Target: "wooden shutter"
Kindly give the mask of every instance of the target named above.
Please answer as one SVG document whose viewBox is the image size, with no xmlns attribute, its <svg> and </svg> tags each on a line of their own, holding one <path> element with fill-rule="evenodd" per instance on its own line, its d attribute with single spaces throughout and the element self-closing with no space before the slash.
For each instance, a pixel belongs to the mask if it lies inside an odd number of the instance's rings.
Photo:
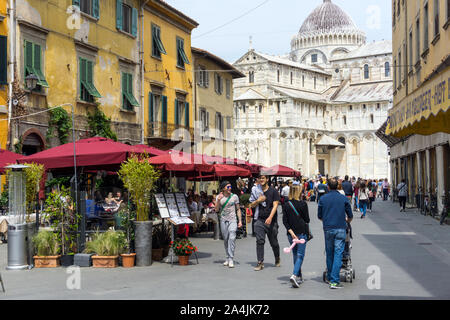
<svg viewBox="0 0 450 320">
<path fill-rule="evenodd" d="M 126 99 L 126 94 L 128 91 L 128 82 L 127 75 L 126 73 L 122 73 L 122 101 L 123 109 L 126 109 L 127 103 L 126 105 L 127 97 Z"/>
<path fill-rule="evenodd" d="M 93 12 L 93 16 L 98 19 L 99 19 L 99 14 L 100 16 L 99 9 L 100 11 L 99 4 L 99 0 L 92 0 L 93 2 L 93 6 L 92 10 Z"/>
<path fill-rule="evenodd" d="M 149 94 L 149 123 L 155 122 L 154 115 L 154 110 L 153 97 L 154 97 L 152 93 L 150 91 Z"/>
<path fill-rule="evenodd" d="M 204 79 L 205 87 L 208 88 L 209 86 L 209 72 L 205 70 L 204 73 Z"/>
<path fill-rule="evenodd" d="M 93 86 L 93 65 L 92 61 L 86 61 L 86 66 L 87 70 L 86 74 L 87 78 L 87 83 Z"/>
<path fill-rule="evenodd" d="M 122 30 L 123 30 L 123 9 L 122 0 L 116 0 L 116 25 L 117 29 Z"/>
<path fill-rule="evenodd" d="M 176 125 L 179 125 L 178 109 L 178 101 L 179 100 L 175 99 L 175 108 L 174 110 L 175 114 L 175 118 L 174 120 Z"/>
<path fill-rule="evenodd" d="M 25 56 L 25 65 L 26 71 L 32 73 L 33 71 L 33 45 L 31 42 L 25 41 L 25 50 L 24 48 Z"/>
<path fill-rule="evenodd" d="M 190 123 L 189 114 L 190 116 L 189 104 L 187 101 L 185 104 L 185 126 L 188 130 L 190 127 Z"/>
<path fill-rule="evenodd" d="M 5 36 L 0 36 L 0 84 L 7 84 L 7 66 L 8 68 L 7 61 L 7 37 Z"/>
<path fill-rule="evenodd" d="M 167 123 L 167 96 L 162 96 L 162 119 L 161 119 L 163 123 Z"/>
<path fill-rule="evenodd" d="M 137 35 L 137 28 L 138 12 L 136 8 L 132 8 L 132 28 L 131 32 L 134 37 L 138 36 Z"/>
</svg>

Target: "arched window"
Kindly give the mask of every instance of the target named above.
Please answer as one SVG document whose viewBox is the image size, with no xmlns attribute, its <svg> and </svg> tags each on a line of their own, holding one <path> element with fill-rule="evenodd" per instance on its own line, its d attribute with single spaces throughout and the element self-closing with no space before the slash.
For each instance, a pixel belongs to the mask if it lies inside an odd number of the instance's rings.
<svg viewBox="0 0 450 320">
<path fill-rule="evenodd" d="M 347 125 L 347 117 L 345 116 L 343 116 L 344 125 Z"/>
<path fill-rule="evenodd" d="M 341 137 L 337 140 L 345 146 L 343 146 L 339 148 L 345 149 L 346 141 L 344 137 Z"/>
<path fill-rule="evenodd" d="M 369 67 L 367 63 L 365 66 L 364 64 L 364 79 L 369 79 Z"/>
<path fill-rule="evenodd" d="M 389 77 L 390 75 L 390 64 L 391 63 L 387 62 L 385 64 L 385 77 Z"/>
</svg>

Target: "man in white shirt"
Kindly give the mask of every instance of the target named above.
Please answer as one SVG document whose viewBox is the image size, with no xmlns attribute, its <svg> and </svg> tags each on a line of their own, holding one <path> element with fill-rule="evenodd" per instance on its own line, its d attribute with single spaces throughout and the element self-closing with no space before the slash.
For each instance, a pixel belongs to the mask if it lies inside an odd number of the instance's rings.
<svg viewBox="0 0 450 320">
<path fill-rule="evenodd" d="M 289 196 L 290 187 L 292 184 L 293 183 L 289 180 L 288 180 L 285 187 L 283 187 L 281 193 L 281 197 L 285 199 L 285 201 L 287 201 Z"/>
</svg>

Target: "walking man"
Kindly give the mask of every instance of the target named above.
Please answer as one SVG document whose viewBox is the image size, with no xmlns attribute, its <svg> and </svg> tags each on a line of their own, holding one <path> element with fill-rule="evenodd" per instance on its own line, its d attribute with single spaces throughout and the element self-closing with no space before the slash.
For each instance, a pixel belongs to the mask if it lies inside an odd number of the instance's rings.
<svg viewBox="0 0 450 320">
<path fill-rule="evenodd" d="M 353 193 L 353 186 L 349 179 L 348 175 L 346 175 L 344 181 L 343 183 L 342 181 L 342 188 L 345 194 L 345 195 L 351 204 Z"/>
<path fill-rule="evenodd" d="M 256 237 L 255 228 L 255 222 L 257 221 L 259 213 L 259 206 L 256 202 L 258 199 L 261 202 L 265 201 L 264 193 L 261 186 L 259 178 L 256 178 L 255 183 L 252 188 L 251 191 L 251 195 L 249 200 L 250 202 L 250 207 L 252 210 L 253 215 L 252 224 L 252 236 Z"/>
<path fill-rule="evenodd" d="M 323 226 L 325 238 L 326 260 L 327 268 L 327 281 L 330 285 L 330 289 L 335 289 L 342 288 L 340 281 L 340 271 L 342 264 L 342 258 L 345 245 L 347 223 L 350 223 L 353 217 L 351 206 L 347 198 L 339 193 L 337 190 L 338 183 L 336 179 L 331 179 L 329 183 L 330 192 L 322 197 L 319 202 L 318 209 L 318 218 L 323 222 Z"/>
<path fill-rule="evenodd" d="M 400 212 L 405 212 L 406 207 L 407 189 L 407 185 L 405 179 L 402 179 L 401 183 L 397 186 L 399 202 L 401 207 Z"/>
<path fill-rule="evenodd" d="M 257 266 L 253 269 L 256 271 L 261 271 L 264 267 L 264 251 L 265 237 L 267 236 L 275 257 L 275 267 L 281 267 L 280 258 L 280 249 L 277 237 L 278 232 L 277 211 L 278 205 L 280 201 L 280 195 L 275 189 L 268 184 L 268 177 L 264 175 L 260 175 L 260 181 L 264 196 L 252 203 L 252 207 L 258 205 L 258 218 L 255 223 L 257 260 L 258 260 Z"/>
<path fill-rule="evenodd" d="M 242 221 L 241 212 L 239 204 L 239 197 L 231 192 L 232 188 L 231 184 L 227 181 L 223 181 L 220 186 L 222 192 L 217 197 L 215 209 L 220 217 L 220 223 L 225 250 L 227 257 L 224 265 L 234 269 L 234 257 L 236 236 L 237 228 L 242 228 Z M 239 220 L 238 224 L 236 220 Z"/>
<path fill-rule="evenodd" d="M 383 197 L 383 201 L 387 201 L 388 200 L 389 192 L 389 185 L 387 177 L 382 184 Z"/>
</svg>

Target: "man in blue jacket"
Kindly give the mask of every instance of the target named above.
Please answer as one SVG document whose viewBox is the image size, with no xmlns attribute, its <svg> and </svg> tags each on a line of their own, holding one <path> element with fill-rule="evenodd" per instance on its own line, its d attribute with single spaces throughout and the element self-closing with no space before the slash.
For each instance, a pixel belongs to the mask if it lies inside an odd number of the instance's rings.
<svg viewBox="0 0 450 320">
<path fill-rule="evenodd" d="M 338 192 L 337 189 L 338 183 L 336 179 L 331 179 L 328 184 L 330 192 L 320 198 L 318 208 L 318 218 L 323 222 L 323 226 L 325 238 L 326 260 L 327 268 L 327 279 L 330 285 L 330 289 L 335 289 L 342 288 L 340 281 L 340 271 L 342 264 L 342 258 L 345 245 L 347 222 L 350 223 L 353 217 L 351 206 L 347 198 Z"/>
</svg>

